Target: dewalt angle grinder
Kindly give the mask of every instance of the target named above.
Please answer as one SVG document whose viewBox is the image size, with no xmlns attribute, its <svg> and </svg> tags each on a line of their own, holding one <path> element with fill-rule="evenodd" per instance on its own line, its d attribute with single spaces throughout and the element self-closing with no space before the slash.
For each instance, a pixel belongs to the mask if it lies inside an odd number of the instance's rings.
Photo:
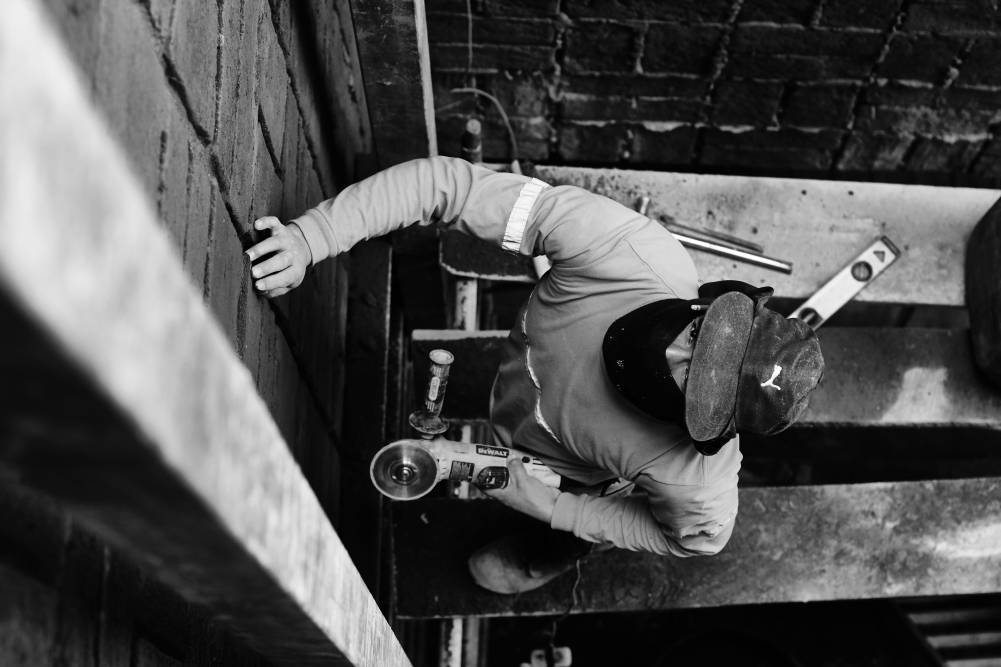
<svg viewBox="0 0 1001 667">
<path fill-rule="evenodd" d="M 451 441 L 437 436 L 446 431 L 449 425 L 440 415 L 453 355 L 446 350 L 436 349 L 431 352 L 431 372 L 423 407 L 410 415 L 409 422 L 423 437 L 419 439 L 404 439 L 393 442 L 380 449 L 373 458 L 370 467 L 370 474 L 373 484 L 380 493 L 394 500 L 413 500 L 427 495 L 440 480 L 469 481 L 482 489 L 506 488 L 510 477 L 506 462 L 511 458 L 520 458 L 528 474 L 551 486 L 559 486 L 561 478 L 536 457 L 508 447 Z"/>
</svg>

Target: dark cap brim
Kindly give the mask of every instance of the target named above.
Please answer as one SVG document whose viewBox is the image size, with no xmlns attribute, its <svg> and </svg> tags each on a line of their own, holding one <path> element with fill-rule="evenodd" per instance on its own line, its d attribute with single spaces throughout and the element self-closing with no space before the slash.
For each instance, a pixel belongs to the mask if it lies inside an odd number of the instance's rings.
<svg viewBox="0 0 1001 667">
<path fill-rule="evenodd" d="M 686 388 L 685 413 L 686 426 L 692 438 L 697 441 L 708 441 L 719 437 L 731 423 L 734 415 L 741 366 L 750 335 L 754 312 L 754 302 L 746 295 L 736 292 L 729 292 L 715 299 L 708 309 L 701 325 L 692 356 Z"/>
</svg>

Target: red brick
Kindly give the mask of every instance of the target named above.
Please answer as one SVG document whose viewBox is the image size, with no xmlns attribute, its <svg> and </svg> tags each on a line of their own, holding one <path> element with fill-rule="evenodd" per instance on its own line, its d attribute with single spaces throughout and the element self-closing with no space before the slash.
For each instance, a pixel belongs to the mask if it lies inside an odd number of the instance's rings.
<svg viewBox="0 0 1001 667">
<path fill-rule="evenodd" d="M 677 167 L 686 166 L 691 163 L 697 132 L 693 126 L 683 126 L 662 131 L 643 126 L 634 126 L 633 131 L 632 148 L 629 162 L 651 166 L 666 167 Z"/>
<path fill-rule="evenodd" d="M 631 72 L 635 69 L 637 33 L 634 28 L 620 24 L 601 22 L 580 22 L 566 33 L 566 67 L 569 72 L 592 71 L 612 72 L 616 71 Z"/>
<path fill-rule="evenodd" d="M 873 32 L 852 32 L 829 29 L 807 29 L 790 26 L 751 26 L 741 25 L 735 30 L 731 47 L 731 60 L 737 56 L 751 54 L 763 54 L 789 56 L 829 56 L 838 57 L 859 56 L 874 60 L 883 48 L 884 36 Z"/>
<path fill-rule="evenodd" d="M 919 137 L 909 152 L 905 168 L 909 171 L 921 173 L 936 173 L 947 174 L 964 172 L 976 156 L 983 144 L 983 141 L 960 141 L 948 142 L 935 138 Z"/>
<path fill-rule="evenodd" d="M 527 118 L 511 117 L 510 121 L 516 136 L 518 156 L 521 160 L 544 161 L 549 159 L 551 139 L 554 130 L 546 118 Z M 507 131 L 497 114 L 492 114 L 484 118 L 484 134 L 483 143 L 484 159 L 488 161 L 507 161 L 511 159 L 511 149 Z"/>
<path fill-rule="evenodd" d="M 939 94 L 938 90 L 931 88 L 904 86 L 890 82 L 885 84 L 871 86 L 865 92 L 865 102 L 870 105 L 877 106 L 901 106 L 905 107 L 916 106 L 930 106 L 935 98 Z"/>
<path fill-rule="evenodd" d="M 276 155 L 280 157 L 283 153 L 284 121 L 286 106 L 285 92 L 289 87 L 289 78 L 287 72 L 285 58 L 278 41 L 273 22 L 268 15 L 259 23 L 257 67 L 259 81 L 258 88 L 258 100 L 265 127 Z M 266 14 L 271 14 L 266 4 L 264 10 Z"/>
<path fill-rule="evenodd" d="M 473 44 L 554 45 L 556 32 L 553 22 L 549 20 L 503 19 L 498 18 L 473 18 Z M 452 43 L 467 43 L 468 35 L 467 17 L 462 15 L 433 13 L 428 16 L 428 35 L 431 44 Z"/>
<path fill-rule="evenodd" d="M 1001 111 L 1001 89 L 990 90 L 986 89 L 971 89 L 958 86 L 954 86 L 941 92 L 939 99 L 942 106 L 960 111 L 977 112 L 985 112 L 990 115 Z M 985 129 L 987 124 L 993 124 L 995 120 L 985 120 Z"/>
<path fill-rule="evenodd" d="M 722 36 L 722 30 L 714 27 L 698 26 L 684 26 L 673 24 L 652 24 L 646 36 L 642 65 L 644 72 L 663 72 L 705 75 L 712 73 L 716 53 Z"/>
<path fill-rule="evenodd" d="M 704 79 L 672 76 L 628 75 L 569 75 L 562 78 L 565 92 L 594 95 L 657 97 L 700 100 L 707 94 L 709 82 Z"/>
<path fill-rule="evenodd" d="M 738 16 L 738 22 L 759 22 L 809 24 L 819 0 L 745 0 Z"/>
<path fill-rule="evenodd" d="M 473 70 L 478 71 L 548 71 L 554 68 L 555 48 L 530 46 L 474 45 L 473 56 Z M 434 69 L 443 70 L 467 70 L 468 54 L 466 45 L 437 45 L 431 54 L 431 64 Z"/>
<path fill-rule="evenodd" d="M 170 37 L 167 46 L 167 57 L 173 65 L 180 80 L 184 99 L 192 119 L 203 136 L 211 138 L 215 127 L 216 69 L 218 34 L 218 14 L 216 5 L 199 0 L 176 0 Z"/>
<path fill-rule="evenodd" d="M 907 108 L 863 107 L 856 120 L 856 127 L 878 133 L 901 134 L 917 134 L 934 137 L 940 137 L 950 135 L 980 135 L 987 132 L 996 115 L 994 111 L 963 108 L 952 109 L 940 107 L 934 108 L 919 107 Z"/>
<path fill-rule="evenodd" d="M 773 130 L 755 130 L 739 133 L 732 133 L 706 128 L 699 163 L 706 166 L 734 168 L 739 167 L 757 169 L 802 170 L 810 171 L 825 170 L 831 165 L 833 151 L 839 145 L 843 132 L 834 131 L 806 132 L 791 129 Z"/>
<path fill-rule="evenodd" d="M 863 79 L 868 75 L 873 63 L 872 58 L 863 55 L 833 56 L 806 56 L 794 55 L 790 56 L 766 54 L 747 54 L 739 56 L 731 56 L 724 70 L 724 75 L 733 78 L 750 78 L 785 81 L 813 81 L 831 79 Z"/>
<path fill-rule="evenodd" d="M 224 3 L 222 32 L 224 39 L 220 77 L 219 108 L 225 111 L 225 122 L 220 118 L 220 129 L 212 150 L 218 161 L 225 199 L 241 221 L 250 224 L 248 219 L 253 187 L 254 150 L 257 121 L 256 92 L 257 30 L 260 7 L 256 0 L 232 0 Z"/>
<path fill-rule="evenodd" d="M 878 134 L 856 131 L 851 134 L 846 144 L 845 149 L 836 166 L 837 171 L 850 172 L 877 172 L 898 170 L 913 138 L 892 134 Z"/>
<path fill-rule="evenodd" d="M 784 86 L 777 83 L 764 83 L 760 82 L 723 80 L 718 82 L 714 92 L 714 101 L 711 119 L 714 124 L 765 126 L 772 124 Z"/>
<path fill-rule="evenodd" d="M 145 187 L 145 191 L 153 195 L 157 190 L 160 180 L 161 137 L 166 130 L 176 106 L 168 87 L 159 52 L 159 46 L 152 36 L 148 20 L 139 6 L 131 3 L 113 7 L 106 3 L 101 6 L 101 27 L 100 50 L 96 63 L 95 84 L 95 98 L 107 121 L 110 129 L 125 148 Z"/>
<path fill-rule="evenodd" d="M 954 34 L 971 35 L 992 33 L 1001 28 L 1001 17 L 993 4 L 979 0 L 933 0 L 911 4 L 908 8 L 904 28 L 910 31 L 927 31 L 942 34 Z"/>
<path fill-rule="evenodd" d="M 869 0 L 824 0 L 819 25 L 826 27 L 845 27 L 868 28 L 883 30 L 887 30 L 897 17 L 902 0 L 883 0 L 876 2 Z"/>
<path fill-rule="evenodd" d="M 957 83 L 965 85 L 984 85 L 1001 86 L 1001 38 L 997 37 L 978 38 L 961 66 Z"/>
<path fill-rule="evenodd" d="M 979 156 L 973 163 L 971 167 L 970 172 L 983 183 L 995 186 L 1001 177 L 1001 139 L 995 138 L 989 141 L 984 149 Z"/>
<path fill-rule="evenodd" d="M 951 64 L 963 45 L 963 40 L 932 35 L 897 34 L 891 40 L 888 51 L 876 74 L 881 77 L 939 83 L 945 79 Z"/>
<path fill-rule="evenodd" d="M 700 119 L 705 105 L 700 101 L 688 100 L 588 96 L 572 94 L 566 94 L 560 102 L 561 117 L 566 120 L 606 120 L 612 118 L 618 121 L 639 121 L 643 120 L 673 122 L 694 122 Z"/>
<path fill-rule="evenodd" d="M 620 162 L 630 143 L 628 127 L 614 123 L 590 124 L 578 124 L 570 123 L 558 128 L 558 142 L 556 150 L 559 159 L 564 161 L 611 165 Z"/>
<path fill-rule="evenodd" d="M 587 18 L 682 22 L 695 24 L 702 23 L 723 23 L 728 19 L 732 4 L 730 0 L 627 0 L 566 0 L 562 9 L 572 18 Z"/>
<path fill-rule="evenodd" d="M 548 18 L 556 16 L 559 10 L 560 0 L 471 0 L 471 8 L 474 16 L 516 17 L 532 18 Z M 466 0 L 430 0 L 425 3 L 428 12 L 445 13 L 451 13 L 465 15 L 467 10 Z"/>
<path fill-rule="evenodd" d="M 780 119 L 782 124 L 803 127 L 824 127 L 841 128 L 846 126 L 850 118 L 858 91 L 855 86 L 823 86 L 795 86 L 790 93 Z"/>
</svg>

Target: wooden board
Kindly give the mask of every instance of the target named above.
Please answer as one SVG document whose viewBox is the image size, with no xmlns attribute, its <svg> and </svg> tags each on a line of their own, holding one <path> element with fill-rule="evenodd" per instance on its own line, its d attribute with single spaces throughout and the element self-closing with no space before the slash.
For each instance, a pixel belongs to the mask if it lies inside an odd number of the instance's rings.
<svg viewBox="0 0 1001 667">
<path fill-rule="evenodd" d="M 11 0 L 0 27 L 0 181 L 0 305 L 4 343 L 0 348 L 0 375 L 18 380 L 1 383 L 0 466 L 5 483 L 50 495 L 88 527 L 190 603 L 204 605 L 249 646 L 275 664 L 405 665 L 409 662 L 320 507 L 243 366 L 189 280 L 124 159 L 93 112 L 66 57 L 33 2 Z"/>
<path fill-rule="evenodd" d="M 762 244 L 767 255 L 793 262 L 791 276 L 692 251 L 701 279 L 708 281 L 728 278 L 775 286 L 777 296 L 805 299 L 880 235 L 887 235 L 903 252 L 902 258 L 856 297 L 859 301 L 937 305 L 963 305 L 963 269 L 966 240 L 974 226 L 1001 195 L 997 190 L 818 180 L 707 175 L 570 167 L 536 166 L 535 176 L 554 185 L 575 185 L 609 197 L 633 209 L 643 195 L 651 198 L 648 213 L 653 219 L 672 218 L 685 225 L 717 230 Z M 455 235 L 442 250 L 442 266 L 458 275 L 535 282 L 529 265 L 516 255 L 485 251 L 482 245 Z"/>
<path fill-rule="evenodd" d="M 1001 591 L 1001 478 L 778 488 L 753 488 L 740 491 L 740 509 L 732 539 L 717 556 L 683 559 L 615 550 L 583 560 L 574 613 L 648 610 L 762 603 L 980 593 Z M 403 617 L 442 617 L 456 615 L 501 616 L 562 613 L 571 608 L 574 572 L 568 572 L 539 590 L 515 596 L 498 595 L 478 589 L 466 571 L 465 560 L 479 546 L 531 520 L 488 500 L 463 502 L 441 499 L 394 504 L 396 574 L 400 592 L 397 612 Z"/>
<path fill-rule="evenodd" d="M 424 0 L 368 0 L 351 4 L 367 103 L 370 112 L 374 143 L 380 165 L 386 167 L 409 159 L 437 155 L 437 147 Z"/>
</svg>

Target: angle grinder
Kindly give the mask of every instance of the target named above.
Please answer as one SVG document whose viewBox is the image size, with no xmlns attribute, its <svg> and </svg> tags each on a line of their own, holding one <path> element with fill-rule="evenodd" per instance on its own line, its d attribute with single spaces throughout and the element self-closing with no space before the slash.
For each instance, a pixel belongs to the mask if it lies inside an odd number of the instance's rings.
<svg viewBox="0 0 1001 667">
<path fill-rule="evenodd" d="M 394 500 L 413 500 L 427 495 L 439 481 L 445 480 L 470 482 L 485 490 L 505 488 L 511 478 L 506 464 L 509 458 L 520 458 L 528 474 L 538 479 L 548 486 L 558 487 L 562 478 L 536 457 L 508 447 L 457 442 L 439 438 L 433 440 L 421 439 L 404 439 L 390 443 L 377 452 L 370 465 L 370 476 L 377 491 Z"/>
</svg>

